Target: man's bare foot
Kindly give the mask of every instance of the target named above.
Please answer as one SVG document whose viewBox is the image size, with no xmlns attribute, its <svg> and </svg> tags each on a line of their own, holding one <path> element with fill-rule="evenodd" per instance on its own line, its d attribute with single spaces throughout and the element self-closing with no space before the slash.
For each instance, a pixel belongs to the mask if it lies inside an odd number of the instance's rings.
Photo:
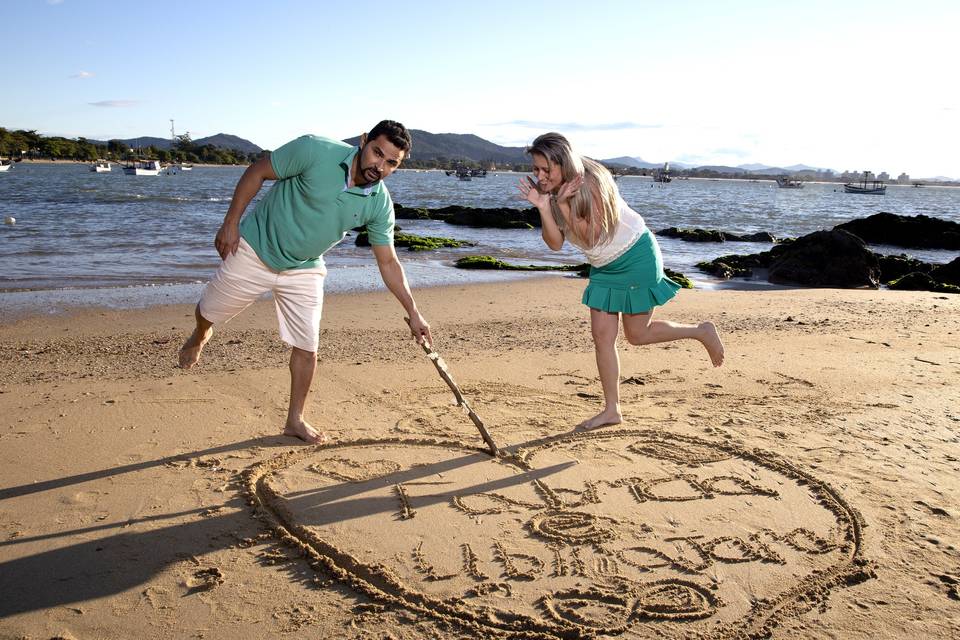
<svg viewBox="0 0 960 640">
<path fill-rule="evenodd" d="M 575 429 L 579 431 L 588 430 L 592 430 L 604 426 L 618 424 L 622 422 L 622 416 L 619 411 L 611 410 L 605 410 L 599 414 L 578 424 Z"/>
<path fill-rule="evenodd" d="M 295 423 L 288 422 L 285 427 L 283 434 L 284 435 L 298 438 L 309 444 L 323 444 L 329 440 L 328 436 L 323 432 L 317 430 L 305 421 L 301 420 Z"/>
<path fill-rule="evenodd" d="M 179 353 L 179 367 L 185 369 L 189 369 L 198 362 L 203 348 L 212 336 L 213 330 L 209 329 L 201 336 L 196 329 L 182 346 Z"/>
<path fill-rule="evenodd" d="M 724 348 L 718 332 L 715 326 L 712 322 L 704 322 L 699 325 L 699 329 L 703 332 L 701 342 L 707 350 L 710 358 L 714 366 L 718 367 L 722 365 L 724 360 Z"/>
</svg>

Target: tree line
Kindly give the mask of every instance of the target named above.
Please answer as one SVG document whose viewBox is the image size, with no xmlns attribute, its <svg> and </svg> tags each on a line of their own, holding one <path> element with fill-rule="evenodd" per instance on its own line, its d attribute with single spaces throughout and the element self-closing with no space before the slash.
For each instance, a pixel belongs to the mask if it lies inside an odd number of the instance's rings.
<svg viewBox="0 0 960 640">
<path fill-rule="evenodd" d="M 0 127 L 0 157 L 62 160 L 86 162 L 104 159 L 119 162 L 135 160 L 139 158 L 156 159 L 166 163 L 181 163 L 236 164 L 243 165 L 253 163 L 261 154 L 217 147 L 209 144 L 199 145 L 192 141 L 188 135 L 179 136 L 171 149 L 161 149 L 151 146 L 132 150 L 127 143 L 118 139 L 113 139 L 104 144 L 88 140 L 82 137 L 72 139 L 56 136 L 43 136 L 32 130 L 19 130 L 13 131 Z"/>
</svg>

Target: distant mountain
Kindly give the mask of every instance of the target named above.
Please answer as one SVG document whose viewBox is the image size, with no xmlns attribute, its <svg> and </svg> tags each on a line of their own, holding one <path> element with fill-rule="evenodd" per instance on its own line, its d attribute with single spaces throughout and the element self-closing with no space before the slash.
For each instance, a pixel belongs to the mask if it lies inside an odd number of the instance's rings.
<svg viewBox="0 0 960 640">
<path fill-rule="evenodd" d="M 503 147 L 472 134 L 434 133 L 413 129 L 410 130 L 413 146 L 410 158 L 417 160 L 434 160 L 442 158 L 452 161 L 466 161 L 479 162 L 492 161 L 496 163 L 529 164 L 531 160 L 522 147 Z M 343 140 L 347 143 L 355 145 L 359 144 L 359 136 Z"/>
<path fill-rule="evenodd" d="M 825 169 L 816 168 L 801 164 L 784 167 L 788 171 L 798 172 L 803 171 L 811 171 L 815 172 L 819 171 L 823 171 Z"/>
<path fill-rule="evenodd" d="M 753 163 L 755 164 L 746 164 L 738 165 L 737 168 L 745 170 L 751 172 L 756 172 L 767 171 L 774 168 L 766 165 L 760 164 Z"/>
<path fill-rule="evenodd" d="M 258 153 L 263 150 L 254 143 L 234 135 L 220 133 L 215 135 L 194 140 L 193 141 L 197 146 L 211 145 L 215 147 L 250 153 Z M 145 148 L 151 146 L 161 150 L 170 150 L 173 146 L 171 139 L 146 136 L 120 140 L 132 149 Z M 93 144 L 100 145 L 108 145 L 107 141 L 88 140 Z"/>
<path fill-rule="evenodd" d="M 639 157 L 619 156 L 621 157 L 599 160 L 604 164 L 614 166 L 620 166 L 644 169 L 658 169 L 663 167 L 664 162 L 654 163 L 648 162 Z M 695 167 L 695 165 L 672 161 L 669 161 L 670 169 L 690 169 Z"/>
<path fill-rule="evenodd" d="M 142 137 L 127 139 L 121 139 L 128 147 L 133 149 L 142 148 L 153 146 L 158 149 L 170 149 L 172 146 L 171 140 L 165 138 L 161 138 L 144 136 Z M 95 144 L 102 144 L 106 146 L 107 142 L 95 142 Z"/>
<path fill-rule="evenodd" d="M 732 174 L 738 174 L 743 173 L 742 169 L 735 167 L 726 166 L 720 165 L 709 165 L 705 166 L 701 166 L 695 167 L 699 170 L 708 171 L 712 171 L 717 173 Z"/>
<path fill-rule="evenodd" d="M 194 140 L 194 144 L 201 146 L 208 145 L 212 145 L 215 147 L 256 154 L 261 152 L 263 149 L 257 145 L 245 139 L 229 134 L 219 133 L 214 135 Z"/>
<path fill-rule="evenodd" d="M 649 163 L 638 157 L 621 156 L 619 157 L 600 160 L 600 162 L 606 165 L 627 167 L 645 169 L 662 168 L 662 163 L 659 164 Z"/>
<path fill-rule="evenodd" d="M 747 170 L 747 173 L 765 175 L 789 175 L 794 173 L 782 167 L 765 166 L 761 165 L 763 168 Z"/>
</svg>

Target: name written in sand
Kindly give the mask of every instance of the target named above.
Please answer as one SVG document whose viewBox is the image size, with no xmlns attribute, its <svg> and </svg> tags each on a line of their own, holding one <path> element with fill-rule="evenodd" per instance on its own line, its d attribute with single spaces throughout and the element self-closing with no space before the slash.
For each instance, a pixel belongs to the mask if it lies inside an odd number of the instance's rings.
<svg viewBox="0 0 960 640">
<path fill-rule="evenodd" d="M 610 634 L 658 633 L 666 637 L 729 638 L 759 635 L 816 605 L 833 587 L 869 578 L 870 571 L 861 557 L 859 516 L 838 493 L 813 476 L 774 456 L 732 445 L 650 431 L 611 430 L 562 436 L 517 449 L 515 456 L 496 459 L 460 443 L 424 440 L 357 441 L 287 453 L 250 468 L 245 479 L 249 498 L 282 539 L 303 549 L 313 565 L 378 601 L 480 632 L 565 638 Z"/>
</svg>

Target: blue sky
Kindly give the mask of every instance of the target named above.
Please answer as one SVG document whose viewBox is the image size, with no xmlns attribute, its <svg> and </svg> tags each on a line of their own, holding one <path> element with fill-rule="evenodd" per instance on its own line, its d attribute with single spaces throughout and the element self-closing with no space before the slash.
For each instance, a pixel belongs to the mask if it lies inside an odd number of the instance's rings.
<svg viewBox="0 0 960 640">
<path fill-rule="evenodd" d="M 522 146 L 545 130 L 560 130 L 584 153 L 595 157 L 638 156 L 652 162 L 793 165 L 960 178 L 960 161 L 953 147 L 960 138 L 960 85 L 955 78 L 960 52 L 960 3 L 954 1 L 800 2 L 607 1 L 362 3 L 283 0 L 267 2 L 227 1 L 2 0 L 4 52 L 0 69 L 6 99 L 0 102 L 0 126 L 38 130 L 42 134 L 101 139 L 147 135 L 168 137 L 172 117 L 178 134 L 188 130 L 194 138 L 222 132 L 241 136 L 269 149 L 305 132 L 342 138 L 358 134 L 383 118 L 394 118 L 413 128 L 435 132 L 472 133 L 503 145 Z"/>
</svg>

